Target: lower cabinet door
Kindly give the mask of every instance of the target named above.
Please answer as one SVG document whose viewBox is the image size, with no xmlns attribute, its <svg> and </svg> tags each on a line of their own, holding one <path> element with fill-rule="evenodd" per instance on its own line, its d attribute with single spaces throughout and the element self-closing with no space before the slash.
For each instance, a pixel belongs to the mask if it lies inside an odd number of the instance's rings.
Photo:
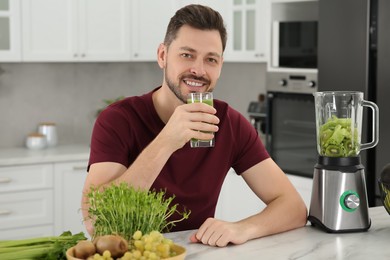
<svg viewBox="0 0 390 260">
<path fill-rule="evenodd" d="M 64 231 L 70 231 L 74 234 L 75 233 L 84 232 L 87 236 L 87 233 L 83 223 L 83 219 L 81 209 L 81 205 L 82 191 L 87 174 L 87 161 L 73 161 L 75 162 L 55 163 L 54 167 L 55 181 L 55 192 L 56 196 L 55 215 L 55 232 L 60 233 Z"/>
<path fill-rule="evenodd" d="M 0 233 L 2 234 L 3 230 L 16 228 L 37 226 L 38 225 L 53 225 L 53 192 L 51 188 L 47 190 L 45 190 L 22 192 L 10 192 L 0 195 Z"/>
</svg>

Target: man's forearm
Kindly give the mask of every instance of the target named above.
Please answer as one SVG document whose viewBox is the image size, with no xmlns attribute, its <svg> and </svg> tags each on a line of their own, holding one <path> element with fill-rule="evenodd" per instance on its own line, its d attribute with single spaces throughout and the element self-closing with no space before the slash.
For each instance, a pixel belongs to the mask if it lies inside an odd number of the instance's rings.
<svg viewBox="0 0 390 260">
<path fill-rule="evenodd" d="M 116 184 L 125 181 L 131 185 L 137 188 L 145 189 L 149 189 L 174 151 L 174 150 L 167 145 L 163 140 L 157 137 L 144 149 L 133 163 L 124 173 L 115 180 Z"/>
<path fill-rule="evenodd" d="M 307 216 L 307 211 L 306 207 L 301 199 L 297 197 L 297 201 L 291 201 L 291 198 L 286 199 L 280 198 L 270 203 L 262 212 L 261 212 L 238 222 L 247 230 L 248 234 L 248 240 L 252 239 L 282 232 L 304 226 L 306 222 Z"/>
</svg>

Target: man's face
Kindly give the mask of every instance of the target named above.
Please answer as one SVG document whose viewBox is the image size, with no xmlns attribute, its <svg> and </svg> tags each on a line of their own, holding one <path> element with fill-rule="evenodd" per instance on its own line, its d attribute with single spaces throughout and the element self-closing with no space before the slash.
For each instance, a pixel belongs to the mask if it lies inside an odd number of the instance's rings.
<svg viewBox="0 0 390 260">
<path fill-rule="evenodd" d="M 159 51 L 159 63 L 160 67 L 164 68 L 164 82 L 169 88 L 182 102 L 187 103 L 187 94 L 193 92 L 212 92 L 220 75 L 223 61 L 223 52 L 221 39 L 218 30 L 201 30 L 195 29 L 189 26 L 185 25 L 179 31 L 175 40 L 171 44 L 168 50 L 165 45 L 163 59 Z"/>
</svg>

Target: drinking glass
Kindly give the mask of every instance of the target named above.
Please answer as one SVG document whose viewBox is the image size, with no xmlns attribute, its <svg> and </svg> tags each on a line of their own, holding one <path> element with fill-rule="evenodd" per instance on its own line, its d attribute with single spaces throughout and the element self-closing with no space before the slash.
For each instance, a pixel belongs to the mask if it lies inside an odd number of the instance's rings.
<svg viewBox="0 0 390 260">
<path fill-rule="evenodd" d="M 188 94 L 187 103 L 204 103 L 213 106 L 213 93 L 209 92 L 200 93 L 196 92 L 198 93 L 192 93 Z M 215 143 L 215 138 L 214 138 L 210 140 L 201 140 L 193 138 L 190 141 L 190 145 L 192 148 L 201 147 L 214 147 Z"/>
</svg>

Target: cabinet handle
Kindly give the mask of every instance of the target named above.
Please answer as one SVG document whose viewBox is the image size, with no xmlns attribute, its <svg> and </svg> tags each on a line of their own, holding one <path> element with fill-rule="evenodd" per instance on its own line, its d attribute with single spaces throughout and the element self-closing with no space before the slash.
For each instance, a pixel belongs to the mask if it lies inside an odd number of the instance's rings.
<svg viewBox="0 0 390 260">
<path fill-rule="evenodd" d="M 0 215 L 9 215 L 13 212 L 12 211 L 8 210 L 0 210 Z"/>
<path fill-rule="evenodd" d="M 9 183 L 13 180 L 11 178 L 5 177 L 4 178 L 0 178 L 0 183 Z"/>
</svg>

